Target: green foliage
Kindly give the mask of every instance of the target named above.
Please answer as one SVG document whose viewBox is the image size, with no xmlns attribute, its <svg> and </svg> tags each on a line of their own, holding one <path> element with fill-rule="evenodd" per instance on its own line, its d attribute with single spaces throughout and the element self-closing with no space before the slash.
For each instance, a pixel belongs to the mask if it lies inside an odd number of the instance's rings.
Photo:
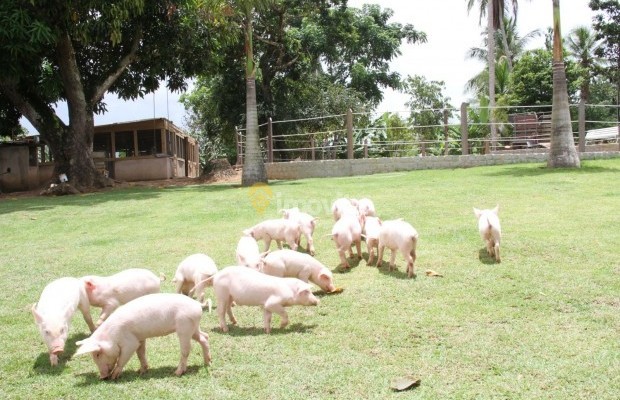
<svg viewBox="0 0 620 400">
<path fill-rule="evenodd" d="M 5 232 L 0 259 L 5 279 L 0 280 L 3 351 L 0 356 L 2 399 L 231 399 L 471 399 L 475 398 L 538 399 L 617 399 L 620 390 L 619 331 L 620 256 L 617 246 L 620 159 L 585 162 L 581 170 L 549 170 L 536 163 L 463 169 L 414 171 L 348 178 L 279 181 L 270 185 L 272 200 L 261 214 L 252 206 L 250 190 L 236 185 L 207 185 L 128 188 L 69 197 L 21 197 L 0 199 L 0 231 Z M 29 310 L 47 283 L 61 276 L 108 275 L 129 267 L 142 266 L 166 276 L 161 292 L 174 292 L 171 279 L 180 260 L 193 253 L 207 253 L 220 268 L 234 263 L 234 250 L 242 230 L 266 218 L 280 218 L 279 209 L 297 206 L 319 218 L 314 235 L 317 258 L 334 272 L 335 285 L 345 288 L 339 295 L 322 295 L 319 307 L 288 307 L 291 325 L 282 330 L 275 315 L 271 335 L 262 333 L 263 312 L 257 307 L 235 306 L 238 324 L 223 334 L 218 327 L 216 309 L 203 315 L 200 328 L 208 333 L 213 362 L 204 368 L 198 344 L 192 342 L 188 373 L 180 378 L 173 375 L 179 360 L 179 343 L 174 334 L 146 340 L 146 355 L 151 369 L 140 376 L 138 358 L 133 356 L 118 381 L 101 381 L 91 356 L 74 356 L 75 342 L 90 334 L 79 312 L 72 319 L 67 346 L 58 367 L 53 368 Z M 382 268 L 368 267 L 364 259 L 348 273 L 337 268 L 338 256 L 331 238 L 331 201 L 340 197 L 371 197 L 382 219 L 404 218 L 419 231 L 417 279 L 405 278 L 403 257 L 396 255 L 396 271 L 388 272 L 387 255 Z M 492 207 L 499 203 L 503 230 L 502 263 L 494 264 L 486 254 L 471 207 Z M 422 385 L 405 393 L 393 393 L 388 386 L 393 378 L 411 374 L 418 376 Z M 427 268 L 445 275 L 442 279 L 425 276 Z"/>
<path fill-rule="evenodd" d="M 553 87 L 552 54 L 550 51 L 539 49 L 526 52 L 515 66 L 511 78 L 511 89 L 509 97 L 510 104 L 515 105 L 552 105 Z M 577 95 L 580 83 L 579 77 L 581 76 L 578 68 L 575 63 L 568 60 L 565 63 L 566 74 L 568 83 L 568 93 L 571 104 L 578 101 Z"/>
<path fill-rule="evenodd" d="M 448 111 L 448 120 L 452 115 L 452 107 L 450 104 L 450 98 L 444 96 L 445 85 L 443 81 L 428 81 L 424 77 L 416 75 L 412 77 L 408 77 L 405 83 L 405 93 L 409 95 L 410 99 L 406 104 L 410 109 L 409 123 L 415 127 L 415 132 L 421 136 L 421 138 L 429 140 L 441 140 L 443 133 L 442 129 L 439 125 L 443 125 L 444 115 L 444 110 Z"/>
</svg>

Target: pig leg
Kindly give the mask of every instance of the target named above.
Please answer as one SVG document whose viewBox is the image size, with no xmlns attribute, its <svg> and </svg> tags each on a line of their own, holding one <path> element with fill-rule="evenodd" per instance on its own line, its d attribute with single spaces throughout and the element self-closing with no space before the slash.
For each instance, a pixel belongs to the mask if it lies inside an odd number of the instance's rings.
<svg viewBox="0 0 620 400">
<path fill-rule="evenodd" d="M 58 355 L 54 353 L 50 353 L 49 356 L 51 366 L 55 367 L 56 366 L 58 365 Z"/>
<path fill-rule="evenodd" d="M 282 244 L 281 240 L 277 240 L 276 238 L 276 242 L 278 249 L 282 249 Z M 268 250 L 267 248 L 266 252 Z"/>
<path fill-rule="evenodd" d="M 339 257 L 340 255 L 341 265 L 344 266 L 342 267 L 346 269 L 350 268 L 350 266 L 346 258 L 345 250 L 339 249 L 338 248 Z"/>
<path fill-rule="evenodd" d="M 272 238 L 268 236 L 269 237 L 264 238 L 265 246 L 265 250 L 263 251 L 267 252 L 269 251 Z"/>
<path fill-rule="evenodd" d="M 377 265 L 376 263 L 377 268 L 381 268 L 383 260 L 383 257 L 385 246 L 381 244 L 379 244 L 378 247 L 378 252 L 377 261 Z"/>
<path fill-rule="evenodd" d="M 179 294 L 183 293 L 181 294 L 187 295 L 187 293 L 184 293 L 183 290 L 184 282 L 183 278 L 176 278 L 175 276 L 175 292 Z"/>
<path fill-rule="evenodd" d="M 269 334 L 271 330 L 271 321 L 272 313 L 265 308 L 264 311 L 264 327 L 265 333 Z"/>
<path fill-rule="evenodd" d="M 124 367 L 130 359 L 140 346 L 140 342 L 134 338 L 132 338 L 127 340 L 120 349 L 119 357 L 116 365 L 112 371 L 110 378 L 113 380 L 117 379 L 120 375 Z"/>
<path fill-rule="evenodd" d="M 285 328 L 289 322 L 288 315 L 286 311 L 284 306 L 277 300 L 273 300 L 269 299 L 265 304 L 264 308 L 265 310 L 265 327 L 266 333 L 269 333 L 270 329 L 272 312 L 278 314 L 281 318 L 281 323 L 280 328 Z"/>
<path fill-rule="evenodd" d="M 95 331 L 96 327 L 92 320 L 92 318 L 90 312 L 90 304 L 87 298 L 83 299 L 80 299 L 78 306 L 82 314 L 84 319 L 88 326 L 91 332 L 91 333 Z"/>
<path fill-rule="evenodd" d="M 295 240 L 291 240 L 286 243 L 288 244 L 290 249 L 293 250 L 297 250 L 298 246 L 298 245 Z"/>
<path fill-rule="evenodd" d="M 227 313 L 230 306 L 230 299 L 225 300 L 227 301 L 217 302 L 219 303 L 217 307 L 219 323 L 221 328 L 223 332 L 228 332 L 228 328 L 226 322 L 226 313 Z M 229 316 L 230 318 L 230 314 L 229 312 Z"/>
<path fill-rule="evenodd" d="M 315 249 L 313 243 L 313 239 L 311 235 L 306 235 L 307 243 L 307 251 L 310 255 L 314 256 L 315 254 Z"/>
<path fill-rule="evenodd" d="M 391 271 L 394 269 L 395 265 L 396 249 L 391 249 L 391 252 L 389 264 L 389 271 Z"/>
<path fill-rule="evenodd" d="M 180 376 L 186 372 L 187 368 L 187 362 L 191 349 L 191 336 L 188 335 L 186 331 L 186 327 L 182 327 L 182 329 L 179 329 L 177 332 L 179 340 L 181 356 L 180 359 L 179 364 L 175 372 L 175 375 Z"/>
<path fill-rule="evenodd" d="M 202 348 L 203 353 L 203 357 L 205 365 L 210 364 L 211 358 L 210 350 L 208 341 L 208 337 L 207 333 L 200 331 L 198 326 L 192 337 L 196 341 L 199 343 Z"/>
<path fill-rule="evenodd" d="M 116 308 L 118 308 L 119 304 L 115 303 L 114 304 L 110 303 L 111 304 L 106 304 L 102 309 L 101 315 L 100 315 L 99 319 L 96 324 L 96 327 L 99 327 L 108 317 Z"/>
<path fill-rule="evenodd" d="M 137 356 L 140 362 L 140 367 L 139 374 L 144 374 L 148 369 L 148 364 L 146 358 L 146 351 L 145 340 L 140 342 L 138 349 L 136 351 Z"/>
<path fill-rule="evenodd" d="M 403 255 L 407 263 L 407 274 L 409 278 L 411 278 L 415 275 L 414 270 L 415 252 L 413 251 L 410 253 L 403 253 Z"/>
<path fill-rule="evenodd" d="M 500 244 L 497 242 L 495 242 L 494 247 L 494 251 L 496 262 L 501 262 L 500 253 Z"/>
<path fill-rule="evenodd" d="M 357 255 L 358 259 L 362 259 L 361 246 L 361 240 L 359 240 L 355 242 L 357 253 Z"/>
</svg>

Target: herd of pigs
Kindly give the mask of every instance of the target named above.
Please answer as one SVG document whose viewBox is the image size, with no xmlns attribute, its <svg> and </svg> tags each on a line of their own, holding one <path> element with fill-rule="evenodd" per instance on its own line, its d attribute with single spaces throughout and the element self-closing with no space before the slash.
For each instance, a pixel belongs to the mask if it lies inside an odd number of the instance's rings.
<svg viewBox="0 0 620 400">
<path fill-rule="evenodd" d="M 160 285 L 165 278 L 145 269 L 131 268 L 110 276 L 65 277 L 54 280 L 45 287 L 37 303 L 32 306 L 32 313 L 48 350 L 51 366 L 57 366 L 59 354 L 63 353 L 72 315 L 79 308 L 92 333 L 90 337 L 77 342 L 76 356 L 90 353 L 98 368 L 102 379 L 116 379 L 134 353 L 138 356 L 141 374 L 148 369 L 145 351 L 145 339 L 176 333 L 180 341 L 181 358 L 175 374 L 181 376 L 186 370 L 192 339 L 200 343 L 205 364 L 209 365 L 211 358 L 208 335 L 199 329 L 204 307 L 211 311 L 211 299 L 205 299 L 205 289 L 212 286 L 217 303 L 217 312 L 221 330 L 227 333 L 226 315 L 232 324 L 237 324 L 233 311 L 233 305 L 260 306 L 264 313 L 264 331 L 270 333 L 272 313 L 281 316 L 281 329 L 289 323 L 285 307 L 295 305 L 315 306 L 320 303 L 312 291 L 311 281 L 327 293 L 337 292 L 331 271 L 314 257 L 313 234 L 317 219 L 297 208 L 282 210 L 283 218 L 266 220 L 244 231 L 236 249 L 237 265 L 219 269 L 207 254 L 191 254 L 178 265 L 173 281 L 177 293 L 160 293 Z M 391 250 L 390 271 L 394 268 L 396 255 L 399 251 L 407 262 L 407 277 L 413 277 L 418 233 L 409 223 L 401 219 L 381 221 L 377 216 L 373 202 L 366 198 L 358 200 L 341 198 L 332 203 L 332 211 L 335 222 L 331 234 L 339 255 L 342 268 L 351 268 L 346 257 L 362 259 L 361 242 L 366 241 L 369 266 L 376 260 L 377 267 L 381 267 L 385 247 Z M 493 209 L 474 209 L 481 237 L 486 243 L 487 252 L 499 263 L 501 231 L 497 206 Z M 90 306 L 102 308 L 99 320 L 94 324 L 90 312 Z M 298 252 L 302 235 L 307 243 L 306 252 Z M 269 251 L 272 239 L 276 241 L 279 250 Z M 263 241 L 266 249 L 261 253 L 257 241 Z M 289 249 L 282 249 L 283 242 L 288 244 Z"/>
</svg>

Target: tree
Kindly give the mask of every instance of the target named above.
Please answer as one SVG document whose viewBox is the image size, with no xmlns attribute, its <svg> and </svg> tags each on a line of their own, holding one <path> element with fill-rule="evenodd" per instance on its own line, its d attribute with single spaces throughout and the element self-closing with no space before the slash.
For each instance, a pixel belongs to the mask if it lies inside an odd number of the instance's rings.
<svg viewBox="0 0 620 400">
<path fill-rule="evenodd" d="M 193 1 L 180 1 L 173 3 L 166 1 L 121 0 L 117 1 L 93 0 L 82 2 L 27 0 L 4 2 L 0 12 L 0 50 L 3 55 L 1 60 L 0 93 L 39 131 L 42 141 L 50 147 L 55 163 L 55 173 L 66 173 L 75 187 L 81 189 L 103 186 L 108 182 L 95 168 L 92 158 L 92 144 L 94 132 L 94 113 L 105 112 L 105 105 L 102 101 L 105 92 L 113 92 L 125 99 L 136 98 L 157 89 L 161 81 L 165 79 L 170 90 L 184 89 L 186 78 L 205 68 L 210 59 L 211 50 L 217 43 L 217 32 L 211 32 L 204 25 L 197 10 L 191 8 Z M 67 103 L 69 123 L 65 124 L 56 114 L 52 105 L 63 100 Z"/>
<path fill-rule="evenodd" d="M 561 167 L 580 167 L 580 161 L 578 153 L 575 147 L 572 131 L 567 88 L 567 81 L 563 58 L 560 17 L 560 5 L 559 0 L 552 0 L 553 4 L 553 27 L 554 31 L 553 42 L 553 93 L 550 147 L 547 166 L 552 168 Z"/>
<path fill-rule="evenodd" d="M 620 136 L 620 36 L 620 2 L 617 0 L 591 0 L 589 4 L 592 10 L 601 12 L 595 15 L 593 27 L 596 33 L 596 39 L 601 41 L 601 45 L 597 50 L 597 56 L 606 59 L 609 65 L 604 69 L 604 73 L 616 88 L 616 120 L 618 124 L 618 132 Z"/>
<path fill-rule="evenodd" d="M 444 117 L 444 110 L 448 111 L 448 117 L 451 117 L 453 108 L 450 104 L 450 98 L 444 95 L 445 85 L 444 81 L 428 81 L 423 77 L 417 75 L 413 77 L 409 76 L 406 81 L 405 86 L 405 92 L 412 97 L 406 104 L 410 109 L 409 123 L 414 127 L 415 132 L 421 133 L 423 139 L 428 140 L 439 140 L 442 132 L 439 126 L 442 125 Z"/>
<path fill-rule="evenodd" d="M 581 69 L 580 99 L 584 104 L 588 102 L 590 93 L 590 82 L 594 71 L 600 64 L 600 60 L 595 54 L 600 46 L 591 30 L 583 25 L 572 30 L 566 41 L 566 46 L 569 53 L 569 58 L 574 59 Z"/>
<path fill-rule="evenodd" d="M 282 0 L 272 3 L 255 15 L 254 32 L 256 61 L 257 113 L 264 121 L 269 117 L 279 120 L 294 120 L 342 113 L 351 108 L 357 111 L 367 111 L 382 100 L 382 87 L 400 89 L 402 84 L 400 75 L 390 71 L 389 62 L 400 54 L 399 49 L 402 42 L 414 43 L 426 41 L 424 32 L 415 31 L 414 26 L 388 22 L 394 13 L 388 9 L 383 10 L 377 6 L 366 6 L 360 9 L 346 7 L 345 0 Z M 218 67 L 205 72 L 205 79 L 200 79 L 195 89 L 209 81 L 209 101 L 218 112 L 225 129 L 224 134 L 232 138 L 234 126 L 242 123 L 244 116 L 242 105 L 234 91 L 238 88 L 234 81 L 243 74 L 238 61 L 242 53 L 239 44 L 230 42 L 220 53 L 225 62 Z M 342 120 L 321 119 L 304 123 L 303 128 L 321 130 L 342 129 Z M 274 136 L 302 128 L 299 122 L 293 129 L 291 124 L 273 124 Z M 292 154 L 276 151 L 288 147 L 288 141 L 280 140 L 274 143 L 276 157 Z"/>
<path fill-rule="evenodd" d="M 505 0 L 480 0 L 480 22 L 485 12 L 488 19 L 487 28 L 488 61 L 489 95 L 489 107 L 491 111 L 490 116 L 491 134 L 491 146 L 494 151 L 497 143 L 497 130 L 494 122 L 495 96 L 495 42 L 494 38 L 495 32 L 500 26 L 503 20 Z M 517 0 L 512 0 L 513 10 L 516 18 L 518 4 Z M 475 0 L 468 0 L 468 13 L 473 7 Z M 508 46 L 505 46 L 509 61 L 511 57 Z M 504 38 L 507 36 L 504 34 Z"/>
</svg>

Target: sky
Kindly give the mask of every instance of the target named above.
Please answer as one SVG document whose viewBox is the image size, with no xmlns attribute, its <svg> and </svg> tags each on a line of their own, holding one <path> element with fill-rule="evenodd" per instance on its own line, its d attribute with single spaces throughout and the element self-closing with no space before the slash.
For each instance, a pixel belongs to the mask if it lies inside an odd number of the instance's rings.
<svg viewBox="0 0 620 400">
<path fill-rule="evenodd" d="M 378 4 L 383 8 L 390 8 L 395 12 L 390 22 L 408 23 L 413 24 L 416 30 L 426 32 L 427 42 L 423 44 L 402 44 L 400 50 L 402 54 L 391 62 L 391 70 L 397 72 L 403 77 L 418 75 L 424 76 L 428 81 L 443 81 L 445 86 L 444 94 L 451 99 L 451 104 L 458 108 L 461 103 L 468 100 L 468 95 L 464 93 L 465 84 L 472 77 L 478 74 L 485 66 L 480 61 L 467 59 L 466 54 L 470 48 L 483 46 L 482 32 L 486 30 L 486 21 L 480 27 L 478 10 L 473 9 L 468 16 L 465 0 L 349 0 L 349 6 L 360 8 L 366 3 Z M 178 101 L 181 94 L 160 88 L 156 93 L 147 95 L 142 99 L 128 102 L 120 100 L 114 95 L 106 95 L 107 113 L 95 116 L 95 125 L 152 118 L 167 118 L 180 127 L 185 127 L 185 109 Z M 522 36 L 535 29 L 539 29 L 544 33 L 552 24 L 552 0 L 547 0 L 519 0 L 518 32 Z M 560 4 L 562 36 L 566 36 L 574 27 L 586 25 L 591 28 L 593 13 L 588 6 L 589 0 L 562 0 Z M 407 96 L 386 88 L 384 92 L 384 100 L 377 109 L 377 115 L 386 112 L 402 112 L 406 110 Z M 68 123 L 66 105 L 60 103 L 57 109 L 59 116 Z M 529 48 L 542 48 L 544 43 L 544 35 L 530 43 Z M 29 131 L 34 132 L 34 128 L 23 118 L 22 123 Z"/>
</svg>

